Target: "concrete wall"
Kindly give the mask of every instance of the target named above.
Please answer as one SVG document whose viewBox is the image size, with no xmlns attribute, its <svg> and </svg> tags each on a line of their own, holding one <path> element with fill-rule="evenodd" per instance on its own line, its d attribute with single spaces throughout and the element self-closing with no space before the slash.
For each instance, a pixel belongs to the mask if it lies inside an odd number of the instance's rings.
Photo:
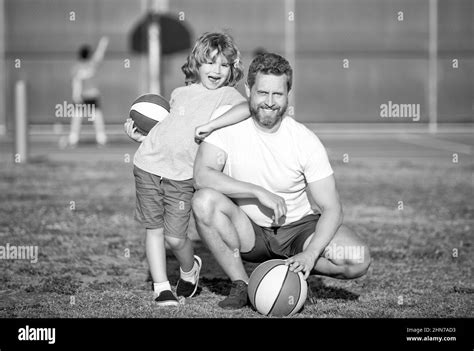
<svg viewBox="0 0 474 351">
<path fill-rule="evenodd" d="M 380 105 L 389 101 L 401 103 L 420 103 L 422 122 L 428 121 L 427 108 L 428 56 L 428 0 L 297 0 L 294 14 L 296 35 L 295 50 L 295 111 L 297 120 L 309 122 L 386 122 L 380 116 Z M 70 70 L 73 64 L 78 46 L 84 43 L 96 45 L 101 35 L 109 35 L 111 42 L 99 75 L 105 119 L 109 123 L 122 123 L 134 98 L 146 90 L 146 60 L 129 52 L 129 32 L 144 11 L 145 0 L 4 0 L 6 28 L 5 39 L 6 59 L 5 63 L 6 85 L 5 93 L 7 125 L 11 128 L 13 112 L 13 85 L 18 78 L 26 78 L 28 85 L 30 119 L 33 123 L 50 124 L 58 122 L 54 115 L 54 106 L 70 99 Z M 288 15 L 284 9 L 284 0 L 174 0 L 169 2 L 171 13 L 184 15 L 186 24 L 191 28 L 193 40 L 204 31 L 225 30 L 232 34 L 243 54 L 244 64 L 248 67 L 254 50 L 258 47 L 284 54 L 284 30 Z M 440 122 L 472 122 L 474 93 L 474 7 L 471 0 L 439 0 L 439 92 L 438 113 Z M 164 96 L 168 98 L 174 88 L 183 84 L 183 76 L 180 70 L 187 52 L 164 57 L 163 70 Z M 456 70 L 452 66 L 452 59 L 459 59 L 459 66 Z M 342 67 L 344 58 L 349 59 L 349 68 Z M 21 59 L 21 68 L 15 68 L 16 59 Z M 398 11 L 403 11 L 403 21 L 398 20 Z M 70 20 L 72 11 L 76 20 Z"/>
</svg>

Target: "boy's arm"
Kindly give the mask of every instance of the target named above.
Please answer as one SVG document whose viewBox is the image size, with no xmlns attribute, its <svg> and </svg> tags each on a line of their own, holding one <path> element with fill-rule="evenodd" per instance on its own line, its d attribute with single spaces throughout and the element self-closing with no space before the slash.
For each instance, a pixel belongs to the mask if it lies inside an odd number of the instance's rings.
<svg viewBox="0 0 474 351">
<path fill-rule="evenodd" d="M 250 117 L 250 112 L 248 102 L 243 102 L 239 104 L 234 106 L 229 110 L 223 114 L 219 117 L 214 119 L 203 125 L 196 127 L 195 132 L 195 140 L 199 142 L 209 135 L 215 130 L 234 124 L 238 123 Z"/>
<path fill-rule="evenodd" d="M 226 112 L 220 116 L 214 119 L 209 121 L 206 125 L 213 131 L 230 125 L 238 123 L 250 117 L 250 113 L 249 106 L 248 102 L 243 102 L 234 106 Z"/>
<path fill-rule="evenodd" d="M 100 40 L 98 45 L 92 57 L 92 61 L 94 64 L 98 64 L 101 60 L 102 61 L 106 51 L 109 41 L 108 37 L 104 36 L 100 39 Z"/>
</svg>

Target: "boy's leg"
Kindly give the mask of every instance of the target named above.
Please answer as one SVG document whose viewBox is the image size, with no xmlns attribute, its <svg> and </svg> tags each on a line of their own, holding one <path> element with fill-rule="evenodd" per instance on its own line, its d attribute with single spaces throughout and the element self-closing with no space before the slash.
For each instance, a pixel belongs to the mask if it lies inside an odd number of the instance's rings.
<svg viewBox="0 0 474 351">
<path fill-rule="evenodd" d="M 180 303 L 172 292 L 170 284 L 166 272 L 166 253 L 163 232 L 163 228 L 157 229 L 147 229 L 146 240 L 146 253 L 150 271 L 153 282 L 153 290 L 156 296 L 155 300 L 158 305 L 163 306 L 176 306 Z"/>
<path fill-rule="evenodd" d="M 95 108 L 95 113 L 93 122 L 94 124 L 96 136 L 96 140 L 99 145 L 105 145 L 107 141 L 107 137 L 105 133 L 105 128 L 103 115 L 100 108 Z"/>
<path fill-rule="evenodd" d="M 156 229 L 146 229 L 146 254 L 152 278 L 154 283 L 159 283 L 169 281 L 166 272 L 166 253 L 164 243 L 163 227 Z"/>
<path fill-rule="evenodd" d="M 198 288 L 199 278 L 202 262 L 199 256 L 194 255 L 194 251 L 191 240 L 188 238 L 178 238 L 166 236 L 165 239 L 180 264 L 180 278 L 178 281 L 176 288 L 176 292 L 177 296 L 190 297 L 194 296 Z"/>
<path fill-rule="evenodd" d="M 165 211 L 164 220 L 164 224 L 165 238 L 166 242 L 173 252 L 180 265 L 180 278 L 177 285 L 176 290 L 178 296 L 191 297 L 196 293 L 201 265 L 201 259 L 194 255 L 194 251 L 191 240 L 188 237 L 187 233 L 191 212 L 191 202 L 194 191 L 193 179 L 178 181 L 167 179 L 163 179 L 163 186 L 165 195 L 163 199 Z"/>
<path fill-rule="evenodd" d="M 179 263 L 181 268 L 184 272 L 188 272 L 193 268 L 194 264 L 194 251 L 191 240 L 187 237 L 183 239 L 179 238 L 169 237 L 165 238 L 167 244 L 172 251 Z"/>
<path fill-rule="evenodd" d="M 148 228 L 146 231 L 146 254 L 151 276 L 153 281 L 153 291 L 157 295 L 155 299 L 158 305 L 165 306 L 178 306 L 178 301 L 172 292 L 166 273 L 166 255 L 163 222 L 163 210 L 161 184 L 161 179 L 157 176 L 144 171 L 135 166 L 134 171 L 136 190 L 136 203 L 135 218 L 141 223 Z"/>
<path fill-rule="evenodd" d="M 74 146 L 78 143 L 82 120 L 82 116 L 79 114 L 75 114 L 71 119 L 71 125 L 70 132 L 68 137 L 68 141 L 69 145 Z"/>
</svg>

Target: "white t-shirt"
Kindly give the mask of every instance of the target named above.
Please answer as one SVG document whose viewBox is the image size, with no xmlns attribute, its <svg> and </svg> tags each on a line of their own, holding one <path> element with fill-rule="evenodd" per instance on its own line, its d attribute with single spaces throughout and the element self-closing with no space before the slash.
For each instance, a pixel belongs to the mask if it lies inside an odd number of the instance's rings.
<svg viewBox="0 0 474 351">
<path fill-rule="evenodd" d="M 252 117 L 237 124 L 213 132 L 205 141 L 221 149 L 227 153 L 227 159 L 224 169 L 224 173 L 238 180 L 258 185 L 284 198 L 288 209 L 285 221 L 278 225 L 287 225 L 313 213 L 306 191 L 306 184 L 329 177 L 333 172 L 325 149 L 317 136 L 305 126 L 287 115 L 283 119 L 279 129 L 274 133 L 268 133 L 258 130 Z M 275 225 L 272 220 L 273 211 L 261 205 L 257 199 L 234 199 L 240 208 L 257 224 L 263 227 L 270 227 Z"/>
<path fill-rule="evenodd" d="M 234 105 L 247 101 L 234 87 L 225 86 L 211 91 L 200 84 L 192 84 L 187 86 L 175 89 L 171 95 L 169 116 L 153 127 L 136 152 L 134 158 L 134 164 L 141 169 L 149 173 L 174 180 L 185 180 L 193 178 L 193 167 L 198 145 L 194 140 L 194 133 L 197 126 L 207 123 L 211 118 L 212 114 L 220 107 L 227 105 Z"/>
</svg>

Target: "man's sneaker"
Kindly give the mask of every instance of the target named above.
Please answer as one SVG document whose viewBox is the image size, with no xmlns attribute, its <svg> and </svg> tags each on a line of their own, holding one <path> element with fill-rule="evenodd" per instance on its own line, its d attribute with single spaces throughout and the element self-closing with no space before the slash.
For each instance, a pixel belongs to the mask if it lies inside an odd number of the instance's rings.
<svg viewBox="0 0 474 351">
<path fill-rule="evenodd" d="M 248 303 L 248 294 L 247 285 L 243 280 L 232 281 L 232 286 L 229 295 L 223 300 L 218 303 L 221 308 L 228 309 L 239 309 L 245 307 Z"/>
<path fill-rule="evenodd" d="M 176 297 L 172 292 L 171 290 L 164 290 L 155 298 L 155 302 L 160 306 L 177 306 L 180 304 L 179 303 Z"/>
<path fill-rule="evenodd" d="M 199 256 L 195 255 L 194 256 L 194 261 L 197 265 L 197 268 L 194 274 L 195 274 L 195 284 L 193 284 L 180 278 L 178 281 L 176 288 L 176 293 L 178 297 L 182 296 L 186 298 L 194 296 L 198 288 L 199 277 L 202 264 L 202 262 Z"/>
</svg>

